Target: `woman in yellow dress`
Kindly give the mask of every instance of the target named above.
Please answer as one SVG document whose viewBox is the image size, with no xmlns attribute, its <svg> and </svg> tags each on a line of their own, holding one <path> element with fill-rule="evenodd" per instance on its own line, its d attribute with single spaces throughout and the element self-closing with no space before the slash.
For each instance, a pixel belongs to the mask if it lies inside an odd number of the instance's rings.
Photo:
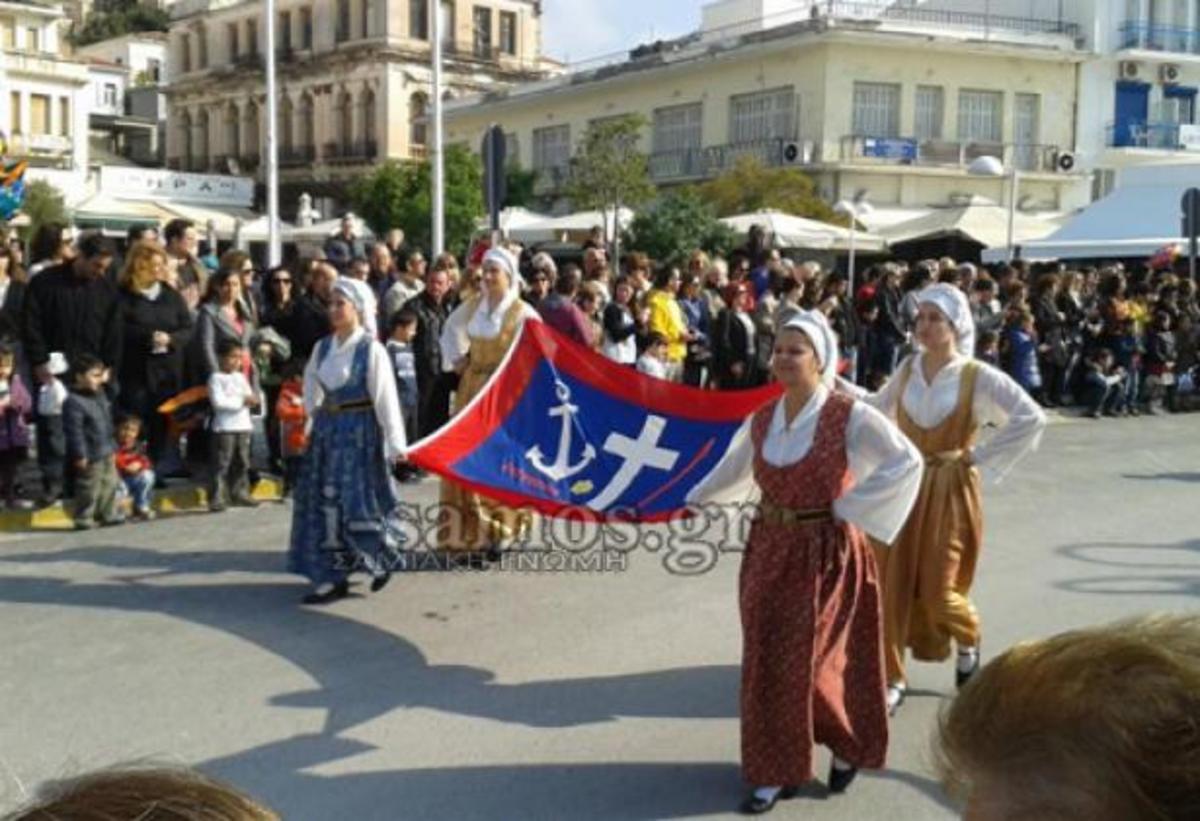
<svg viewBox="0 0 1200 821">
<path fill-rule="evenodd" d="M 894 546 L 876 553 L 884 594 L 885 653 L 889 710 L 894 712 L 906 693 L 905 650 L 921 661 L 942 661 L 950 656 L 952 640 L 957 646 L 956 685 L 961 687 L 979 667 L 980 618 L 969 597 L 983 537 L 981 475 L 998 482 L 1024 454 L 1036 447 L 1046 422 L 1042 409 L 1015 381 L 999 370 L 974 359 L 974 323 L 967 297 L 956 287 L 942 282 L 919 291 L 916 334 L 919 350 L 902 363 L 885 386 L 867 400 L 893 419 L 924 455 L 926 465 L 918 498 Z M 982 427 L 994 426 L 997 430 L 982 443 L 975 442 Z"/>
<path fill-rule="evenodd" d="M 483 258 L 482 290 L 463 301 L 448 318 L 441 334 L 442 362 L 460 375 L 451 414 L 458 414 L 481 390 L 500 365 L 526 320 L 537 317 L 537 312 L 520 298 L 520 278 L 516 256 L 502 248 L 492 248 Z M 443 480 L 441 486 L 441 519 L 438 537 L 439 549 L 447 552 L 456 562 L 482 568 L 485 561 L 498 559 L 500 550 L 511 544 L 529 527 L 530 515 L 497 504 L 450 481 Z"/>
</svg>

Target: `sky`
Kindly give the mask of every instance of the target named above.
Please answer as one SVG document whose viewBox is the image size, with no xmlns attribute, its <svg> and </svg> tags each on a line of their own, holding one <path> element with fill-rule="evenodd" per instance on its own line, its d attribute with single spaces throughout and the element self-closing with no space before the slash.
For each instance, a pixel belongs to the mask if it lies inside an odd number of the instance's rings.
<svg viewBox="0 0 1200 821">
<path fill-rule="evenodd" d="M 699 27 L 701 6 L 705 0 L 543 0 L 544 53 L 548 56 L 573 62 L 629 49 L 642 42 L 685 34 Z"/>
</svg>

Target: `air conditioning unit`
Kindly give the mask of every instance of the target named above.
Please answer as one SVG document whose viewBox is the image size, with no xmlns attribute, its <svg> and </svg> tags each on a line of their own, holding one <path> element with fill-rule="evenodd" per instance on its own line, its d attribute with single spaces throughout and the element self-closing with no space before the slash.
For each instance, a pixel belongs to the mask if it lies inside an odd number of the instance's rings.
<svg viewBox="0 0 1200 821">
<path fill-rule="evenodd" d="M 1161 82 L 1165 84 L 1175 84 L 1179 82 L 1180 76 L 1180 67 L 1176 64 L 1162 64 L 1159 68 L 1159 77 Z"/>
<path fill-rule="evenodd" d="M 813 144 L 811 141 L 788 141 L 783 144 L 781 154 L 782 164 L 786 166 L 803 165 L 810 164 L 812 160 Z"/>
<path fill-rule="evenodd" d="M 1141 64 L 1131 61 L 1121 61 L 1118 66 L 1120 79 L 1129 80 L 1137 79 L 1141 73 Z"/>
<path fill-rule="evenodd" d="M 1077 157 L 1073 152 L 1067 151 L 1057 151 L 1053 158 L 1053 164 L 1054 170 L 1064 173 L 1068 173 L 1074 170 L 1078 161 Z"/>
</svg>

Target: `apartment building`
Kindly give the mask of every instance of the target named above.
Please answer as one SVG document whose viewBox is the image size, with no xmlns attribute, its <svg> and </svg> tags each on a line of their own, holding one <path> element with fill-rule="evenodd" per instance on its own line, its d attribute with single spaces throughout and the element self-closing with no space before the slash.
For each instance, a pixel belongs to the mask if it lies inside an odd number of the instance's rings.
<svg viewBox="0 0 1200 821">
<path fill-rule="evenodd" d="M 573 148 L 590 123 L 602 118 L 637 112 L 650 123 L 642 137 L 653 180 L 664 187 L 718 176 L 742 155 L 753 155 L 769 166 L 796 166 L 812 173 L 823 196 L 830 201 L 866 192 L 880 225 L 920 215 L 930 208 L 978 196 L 1005 203 L 1010 189 L 1003 180 L 968 174 L 973 159 L 989 154 L 1021 170 L 1020 209 L 1031 212 L 1061 212 L 1087 203 L 1089 180 L 1075 168 L 1076 68 L 1088 57 L 1078 24 L 1059 16 L 1000 15 L 930 3 L 854 2 L 798 2 L 794 0 L 722 0 L 704 5 L 700 30 L 681 38 L 640 47 L 618 62 L 584 67 L 567 76 L 453 102 L 447 113 L 448 138 L 478 145 L 478 137 L 491 123 L 500 123 L 510 135 L 510 155 L 538 173 L 538 190 L 550 204 L 560 191 Z"/>
<path fill-rule="evenodd" d="M 84 177 L 88 160 L 87 121 L 89 75 L 86 65 L 62 55 L 59 42 L 60 24 L 64 17 L 61 7 L 28 0 L 0 0 L 0 128 L 8 134 L 11 154 L 28 160 L 33 171 L 30 176 L 53 179 L 62 186 Z"/>
<path fill-rule="evenodd" d="M 1200 121 L 1197 117 L 1196 100 L 1200 82 L 1200 0 L 1084 0 L 1070 5 L 1085 35 L 1092 57 L 1080 69 L 1079 147 L 1085 167 L 1096 169 L 1096 196 L 1106 194 L 1114 187 L 1122 169 L 1153 163 L 1200 163 Z"/>
<path fill-rule="evenodd" d="M 280 198 L 286 212 L 306 192 L 327 212 L 344 201 L 347 182 L 385 160 L 410 160 L 424 157 L 430 134 L 426 120 L 431 85 L 428 0 L 279 0 L 276 32 Z M 263 175 L 261 153 L 266 141 L 266 108 L 263 60 L 265 33 L 261 3 L 244 0 L 181 0 L 171 7 L 173 19 L 169 36 L 168 165 L 175 169 Z M 470 3 L 441 1 L 445 96 L 451 98 L 542 78 L 555 70 L 555 63 L 540 58 L 541 9 L 537 0 L 482 0 Z"/>
<path fill-rule="evenodd" d="M 159 32 L 146 32 L 127 35 L 76 48 L 76 56 L 88 62 L 91 81 L 89 124 L 93 154 L 105 154 L 142 165 L 162 165 L 165 158 L 166 113 L 165 90 L 168 78 L 166 60 L 167 35 Z"/>
</svg>

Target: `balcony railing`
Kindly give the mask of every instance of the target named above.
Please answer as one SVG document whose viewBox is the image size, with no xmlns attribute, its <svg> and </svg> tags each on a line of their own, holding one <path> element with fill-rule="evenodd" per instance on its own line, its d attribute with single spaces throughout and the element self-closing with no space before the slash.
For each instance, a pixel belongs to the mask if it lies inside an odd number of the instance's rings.
<svg viewBox="0 0 1200 821">
<path fill-rule="evenodd" d="M 1130 20 L 1121 24 L 1118 29 L 1120 48 L 1127 49 L 1138 49 L 1195 54 L 1200 53 L 1200 29 L 1191 29 L 1184 27 L 1156 24 Z"/>
<path fill-rule="evenodd" d="M 261 160 L 259 153 L 243 154 L 239 157 L 239 164 L 243 172 L 254 172 L 260 166 Z"/>
<path fill-rule="evenodd" d="M 858 2 L 838 0 L 820 0 L 811 4 L 813 18 L 822 17 L 836 19 L 907 23 L 919 24 L 931 28 L 948 28 L 965 30 L 986 35 L 996 31 L 1026 35 L 1061 35 L 1076 39 L 1080 34 L 1079 26 L 1060 18 L 1039 18 L 992 14 L 985 11 L 958 11 L 923 8 L 919 6 L 894 4 L 883 6 L 877 2 Z"/>
<path fill-rule="evenodd" d="M 316 160 L 316 148 L 314 144 L 308 146 L 298 146 L 289 148 L 281 149 L 278 156 L 278 162 L 280 167 L 296 167 L 310 165 Z"/>
<path fill-rule="evenodd" d="M 72 150 L 73 143 L 70 137 L 48 134 L 30 134 L 13 140 L 14 147 L 18 149 L 23 148 L 31 152 L 57 154 L 66 153 Z"/>
<path fill-rule="evenodd" d="M 965 168 L 974 160 L 984 156 L 993 156 L 1026 172 L 1047 172 L 1056 170 L 1055 160 L 1061 152 L 1060 146 L 1044 144 L 938 140 L 897 137 L 878 137 L 859 135 L 846 135 L 840 141 L 840 161 L 858 164 L 901 165 Z"/>
<path fill-rule="evenodd" d="M 346 142 L 345 143 L 331 142 L 324 145 L 323 158 L 329 163 L 340 164 L 347 164 L 371 161 L 377 156 L 377 142 L 372 140 Z"/>
<path fill-rule="evenodd" d="M 808 161 L 811 154 L 811 144 L 780 138 L 652 153 L 649 157 L 649 172 L 652 179 L 660 182 L 674 180 L 701 179 L 716 176 L 733 166 L 740 157 L 751 156 L 767 167 L 777 167 L 786 163 L 800 165 Z M 798 151 L 785 159 L 785 146 L 797 145 Z"/>
<path fill-rule="evenodd" d="M 1197 127 L 1173 122 L 1128 122 L 1123 124 L 1109 123 L 1106 128 L 1106 145 L 1110 147 L 1167 150 L 1180 150 L 1184 148 L 1181 138 L 1181 128 L 1195 128 Z"/>
</svg>

